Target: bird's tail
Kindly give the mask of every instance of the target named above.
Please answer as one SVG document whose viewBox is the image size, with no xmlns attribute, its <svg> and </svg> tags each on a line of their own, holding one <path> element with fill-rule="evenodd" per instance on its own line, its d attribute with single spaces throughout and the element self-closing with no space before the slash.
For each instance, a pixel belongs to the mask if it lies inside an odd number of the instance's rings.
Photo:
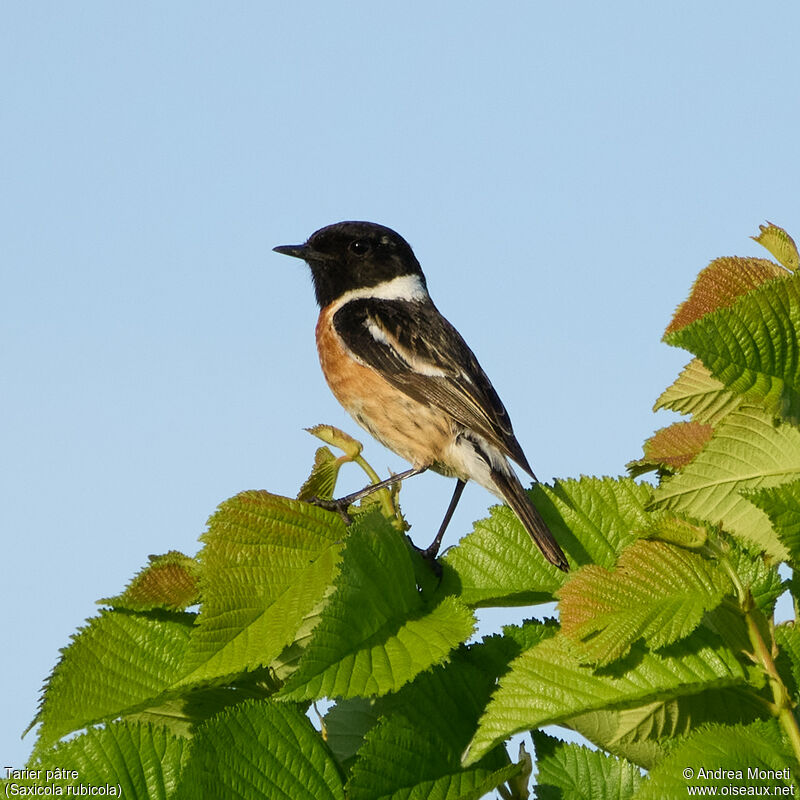
<svg viewBox="0 0 800 800">
<path fill-rule="evenodd" d="M 492 470 L 492 477 L 498 490 L 506 502 L 511 508 L 522 523 L 546 559 L 561 570 L 566 572 L 570 569 L 565 555 L 542 517 L 529 498 L 516 475 L 512 472 L 505 474 L 497 470 Z"/>
</svg>

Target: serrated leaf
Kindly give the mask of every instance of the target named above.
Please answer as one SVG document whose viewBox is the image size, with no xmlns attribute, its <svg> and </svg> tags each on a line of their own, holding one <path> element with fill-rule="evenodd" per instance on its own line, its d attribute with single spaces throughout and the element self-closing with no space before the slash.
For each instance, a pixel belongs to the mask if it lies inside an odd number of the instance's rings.
<svg viewBox="0 0 800 800">
<path fill-rule="evenodd" d="M 785 277 L 789 274 L 775 263 L 766 259 L 731 257 L 722 257 L 714 260 L 698 274 L 687 299 L 677 309 L 664 334 L 665 338 L 714 311 L 731 306 L 737 299 L 764 283 L 777 277 Z"/>
<path fill-rule="evenodd" d="M 177 730 L 195 722 L 192 703 L 204 702 L 196 692 L 187 694 L 186 689 L 204 681 L 235 675 L 256 668 L 278 654 L 290 642 L 327 591 L 335 566 L 336 539 L 344 535 L 344 525 L 335 514 L 259 491 L 232 498 L 215 518 L 203 561 L 204 603 L 200 626 L 194 626 L 196 616 L 163 612 L 104 612 L 76 635 L 49 679 L 38 719 L 41 723 L 41 747 L 69 732 L 118 715 L 149 714 L 150 720 L 172 717 Z"/>
<path fill-rule="evenodd" d="M 473 531 L 443 556 L 444 571 L 441 592 L 459 595 L 462 600 L 472 606 L 519 605 L 550 601 L 565 578 L 564 573 L 546 562 L 531 543 L 530 538 L 512 512 L 505 505 L 491 508 L 490 517 L 476 522 Z M 595 562 L 610 566 L 624 546 L 638 537 L 633 531 L 644 525 L 648 517 L 645 506 L 650 500 L 650 488 L 627 478 L 616 479 L 584 477 L 578 480 L 558 480 L 552 487 L 536 484 L 530 493 L 534 503 L 573 563 L 582 564 Z"/>
<path fill-rule="evenodd" d="M 482 641 L 488 645 L 496 640 L 499 640 L 496 646 L 500 649 L 501 657 L 505 669 L 508 660 L 558 632 L 558 621 L 554 618 L 546 618 L 542 621 L 531 619 L 526 620 L 520 625 L 502 625 L 502 636 L 494 635 L 486 637 Z M 493 651 L 487 648 L 487 652 Z"/>
<path fill-rule="evenodd" d="M 203 608 L 187 654 L 185 684 L 193 684 L 216 680 L 266 666 L 293 642 L 304 621 L 322 601 L 332 582 L 346 528 L 338 515 L 308 504 L 260 491 L 246 491 L 224 502 L 210 519 L 208 532 L 202 536 L 205 546 L 198 556 L 202 566 Z"/>
<path fill-rule="evenodd" d="M 758 408 L 744 407 L 725 418 L 717 427 L 712 438 L 696 459 L 679 473 L 664 479 L 655 493 L 655 506 L 687 514 L 716 524 L 752 543 L 778 560 L 786 559 L 786 550 L 773 529 L 766 514 L 757 508 L 743 495 L 742 491 L 771 486 L 800 478 L 800 430 L 788 424 L 775 425 L 771 416 Z"/>
<path fill-rule="evenodd" d="M 61 787 L 65 793 L 70 792 L 80 796 L 80 788 L 118 786 L 122 797 L 132 800 L 168 800 L 174 796 L 184 766 L 188 756 L 188 740 L 174 735 L 163 727 L 136 723 L 114 722 L 102 728 L 90 728 L 87 732 L 44 753 L 29 768 L 42 770 L 43 781 L 31 782 L 27 785 Z M 79 776 L 77 780 L 44 779 L 65 770 L 76 770 Z"/>
<path fill-rule="evenodd" d="M 246 679 L 233 681 L 227 686 L 206 686 L 170 693 L 166 699 L 141 711 L 125 712 L 125 721 L 159 725 L 168 728 L 175 736 L 190 737 L 197 725 L 229 706 L 236 704 L 248 698 L 262 698 L 267 694 L 271 676 L 264 671 L 249 674 Z"/>
<path fill-rule="evenodd" d="M 760 231 L 759 236 L 750 237 L 767 249 L 783 266 L 792 271 L 796 271 L 800 265 L 800 255 L 793 239 L 785 230 L 771 223 L 759 226 Z"/>
<path fill-rule="evenodd" d="M 459 596 L 464 602 L 473 607 L 507 605 L 526 605 L 551 601 L 555 590 L 562 581 L 563 573 L 550 565 L 533 549 L 530 536 L 522 527 L 512 510 L 506 506 L 492 506 L 489 511 L 489 516 L 474 523 L 472 532 L 446 551 L 440 560 L 444 568 L 440 590 L 442 594 Z M 557 529 L 555 536 L 563 546 L 561 531 Z M 548 525 L 553 526 L 552 518 L 548 518 Z"/>
<path fill-rule="evenodd" d="M 362 517 L 350 528 L 335 591 L 324 609 L 297 671 L 287 681 L 281 696 L 295 700 L 309 700 L 325 697 L 378 696 L 398 689 L 421 672 L 446 658 L 449 652 L 472 633 L 474 622 L 471 612 L 455 597 L 446 597 L 434 607 L 426 604 L 417 589 L 412 561 L 405 541 L 383 516 L 373 513 Z"/>
<path fill-rule="evenodd" d="M 179 678 L 195 615 L 159 611 L 136 613 L 124 611 L 103 611 L 75 634 L 72 643 L 62 650 L 62 657 L 47 682 L 37 720 L 41 723 L 38 747 L 45 747 L 65 734 L 124 713 L 146 708 L 154 704 Z"/>
<path fill-rule="evenodd" d="M 538 800 L 562 800 L 566 798 L 573 800 L 628 800 L 644 778 L 636 766 L 626 761 L 576 744 L 563 742 L 540 731 L 532 733 L 536 750 L 537 780 L 535 795 Z"/>
<path fill-rule="evenodd" d="M 781 542 L 787 550 L 789 558 L 795 568 L 800 567 L 800 480 L 794 480 L 774 487 L 764 488 L 745 494 L 747 499 L 767 514 Z"/>
<path fill-rule="evenodd" d="M 572 575 L 558 592 L 562 631 L 570 638 L 579 643 L 582 656 L 589 663 L 606 665 L 624 656 L 634 642 L 643 639 L 650 648 L 660 648 L 686 637 L 696 628 L 705 612 L 716 607 L 733 588 L 727 576 L 714 564 L 698 554 L 664 542 L 641 540 L 624 550 L 613 572 L 595 565 L 588 565 Z"/>
<path fill-rule="evenodd" d="M 791 277 L 775 279 L 741 297 L 730 306 L 711 313 L 666 337 L 669 344 L 686 348 L 702 359 L 713 375 L 729 389 L 747 400 L 763 405 L 775 415 L 781 415 L 792 422 L 800 419 L 800 349 L 797 332 L 800 327 L 800 274 Z"/>
<path fill-rule="evenodd" d="M 692 734 L 674 748 L 667 757 L 651 771 L 649 777 L 634 796 L 635 800 L 662 800 L 666 797 L 685 797 L 690 788 L 712 787 L 727 788 L 769 787 L 768 794 L 774 794 L 774 787 L 797 787 L 792 777 L 797 774 L 797 763 L 783 742 L 778 725 L 774 720 L 734 726 L 710 725 Z M 789 780 L 762 778 L 749 774 L 748 770 L 763 770 L 786 771 Z M 717 775 L 713 772 L 718 769 L 724 771 Z M 734 775 L 726 774 L 729 769 Z"/>
<path fill-rule="evenodd" d="M 416 784 L 412 786 L 402 788 L 390 795 L 382 794 L 352 795 L 362 800 L 434 800 L 477 800 L 489 796 L 489 792 L 507 782 L 512 781 L 520 775 L 522 767 L 517 764 L 513 764 L 488 775 L 482 770 L 464 770 L 458 774 Z M 417 745 L 408 741 L 399 743 L 407 747 Z"/>
<path fill-rule="evenodd" d="M 371 731 L 352 768 L 352 777 L 347 789 L 370 797 L 398 792 L 403 797 L 401 786 L 415 786 L 415 796 L 427 797 L 422 790 L 427 787 L 438 796 L 448 796 L 458 788 L 473 791 L 509 765 L 506 749 L 499 746 L 483 756 L 478 763 L 465 770 L 461 762 L 462 752 L 471 737 L 499 676 L 508 670 L 510 662 L 527 646 L 531 646 L 555 634 L 556 626 L 553 620 L 543 623 L 531 620 L 519 626 L 504 626 L 502 635 L 491 635 L 478 643 L 458 648 L 448 661 L 422 673 L 395 693 L 379 699 L 376 704 L 383 722 Z M 526 770 L 530 774 L 529 757 L 523 756 L 520 761 L 522 771 L 513 771 L 501 779 L 513 782 L 523 779 Z M 395 740 L 401 734 L 410 743 L 399 749 Z"/>
<path fill-rule="evenodd" d="M 626 660 L 615 665 L 616 669 L 597 672 L 581 664 L 574 647 L 566 636 L 558 634 L 523 653 L 512 663 L 509 672 L 504 675 L 481 720 L 477 731 L 464 756 L 465 764 L 472 764 L 496 744 L 514 733 L 567 720 L 572 716 L 592 710 L 640 705 L 653 700 L 692 694 L 711 688 L 744 683 L 747 674 L 735 655 L 713 634 L 701 627 L 689 637 L 660 654 L 653 653 L 636 644 Z"/>
<path fill-rule="evenodd" d="M 149 563 L 135 576 L 122 594 L 111 598 L 103 599 L 97 602 L 120 608 L 141 611 L 163 608 L 174 610 L 182 610 L 199 602 L 199 579 L 200 567 L 196 560 L 178 551 L 170 551 L 162 556 L 149 555 Z"/>
<path fill-rule="evenodd" d="M 190 760 L 185 769 L 179 800 L 216 800 L 271 798 L 308 798 L 312 800 L 344 800 L 343 782 L 337 766 L 321 737 L 304 714 L 292 704 L 247 701 L 221 713 L 201 726 L 194 738 Z"/>
<path fill-rule="evenodd" d="M 629 708 L 596 710 L 574 716 L 566 723 L 596 745 L 649 770 L 664 758 L 672 741 L 677 737 L 685 736 L 701 725 L 712 721 L 732 724 L 752 721 L 769 715 L 761 698 L 748 687 L 712 689 L 695 694 L 651 702 Z"/>
<path fill-rule="evenodd" d="M 776 662 L 780 668 L 788 669 L 791 675 L 791 680 L 787 685 L 794 683 L 794 695 L 800 690 L 800 629 L 794 621 L 775 626 L 775 640 L 779 650 L 779 655 Z"/>
<path fill-rule="evenodd" d="M 326 447 L 321 447 L 316 451 L 314 464 L 311 472 L 298 493 L 297 499 L 302 501 L 309 502 L 316 498 L 325 499 L 332 499 L 337 481 L 339 472 L 344 461 L 336 456 Z"/>
<path fill-rule="evenodd" d="M 667 512 L 657 513 L 652 514 L 650 522 L 640 532 L 641 538 L 653 539 L 691 549 L 698 549 L 708 542 L 710 526 L 708 524 L 689 519 Z"/>
<path fill-rule="evenodd" d="M 495 686 L 497 678 L 507 670 L 509 663 L 520 651 L 518 640 L 537 642 L 552 634 L 552 626 L 539 623 L 527 623 L 521 627 L 509 627 L 507 635 L 488 637 L 479 643 L 460 647 L 447 662 L 421 674 L 397 693 L 379 701 L 382 720 L 370 733 L 353 766 L 348 789 L 354 799 L 390 796 L 412 786 L 419 795 L 418 785 L 435 786 L 437 790 L 480 786 L 496 777 L 495 785 L 510 778 L 512 773 L 500 773 L 510 765 L 505 748 L 497 747 L 466 771 L 461 763 L 461 754 L 475 731 L 477 722 Z"/>
<path fill-rule="evenodd" d="M 482 764 L 466 768 L 436 761 L 440 741 L 427 729 L 413 725 L 399 714 L 383 720 L 367 734 L 367 739 L 353 767 L 352 776 L 347 785 L 347 800 L 428 800 L 435 797 L 444 800 L 457 800 L 482 797 L 489 791 L 520 774 L 525 764 L 509 764 L 506 756 L 504 765 L 492 769 Z"/>
<path fill-rule="evenodd" d="M 645 525 L 649 518 L 649 513 L 645 510 L 651 499 L 651 487 L 645 484 L 639 484 L 627 477 L 613 478 L 583 477 L 577 480 L 557 480 L 551 490 L 547 487 L 546 498 L 541 505 L 547 508 L 551 506 L 561 519 L 561 525 L 569 532 L 562 535 L 567 550 L 578 565 L 589 563 L 611 566 L 621 551 L 638 537 L 637 531 Z"/>
<path fill-rule="evenodd" d="M 330 708 L 324 718 L 325 740 L 338 762 L 348 768 L 362 744 L 368 731 L 375 726 L 380 715 L 380 709 L 373 698 L 354 697 L 347 700 L 340 700 Z"/>
<path fill-rule="evenodd" d="M 713 430 L 712 426 L 693 421 L 675 423 L 659 430 L 643 444 L 644 458 L 629 462 L 626 466 L 633 477 L 655 469 L 663 469 L 673 472 L 685 467 L 699 453 L 710 438 Z"/>
<path fill-rule="evenodd" d="M 725 537 L 726 559 L 732 567 L 740 583 L 750 592 L 757 607 L 768 617 L 772 617 L 775 603 L 777 599 L 785 590 L 786 586 L 780 576 L 777 565 L 766 563 L 762 553 L 752 545 L 738 541 L 731 537 Z"/>
<path fill-rule="evenodd" d="M 700 359 L 695 358 L 686 366 L 672 385 L 665 390 L 655 403 L 654 410 L 667 409 L 692 416 L 694 421 L 703 424 L 715 425 L 729 413 L 741 405 L 741 398 L 725 388 L 724 384 L 713 376 Z"/>
</svg>

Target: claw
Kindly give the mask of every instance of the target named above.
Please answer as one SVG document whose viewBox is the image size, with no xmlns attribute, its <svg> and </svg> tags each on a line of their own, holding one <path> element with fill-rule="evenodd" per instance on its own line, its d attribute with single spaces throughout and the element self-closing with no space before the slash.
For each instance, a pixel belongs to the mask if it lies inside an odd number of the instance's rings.
<svg viewBox="0 0 800 800">
<path fill-rule="evenodd" d="M 442 564 L 437 560 L 438 547 L 438 543 L 435 548 L 433 544 L 427 548 L 423 549 L 415 545 L 411 539 L 407 537 L 411 546 L 423 559 L 429 566 L 436 577 L 441 579 L 442 573 Z"/>
<path fill-rule="evenodd" d="M 346 525 L 352 524 L 352 517 L 347 513 L 347 509 L 350 504 L 344 501 L 347 499 L 325 499 L 314 496 L 310 499 L 310 503 L 326 510 L 337 512 L 341 517 Z"/>
</svg>

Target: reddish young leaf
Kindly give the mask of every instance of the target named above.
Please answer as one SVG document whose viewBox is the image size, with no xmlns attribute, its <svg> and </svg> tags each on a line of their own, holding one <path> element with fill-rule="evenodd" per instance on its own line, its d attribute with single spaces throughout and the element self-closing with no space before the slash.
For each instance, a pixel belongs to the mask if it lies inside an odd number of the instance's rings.
<svg viewBox="0 0 800 800">
<path fill-rule="evenodd" d="M 693 285 L 688 298 L 677 309 L 665 332 L 665 336 L 683 328 L 692 322 L 717 309 L 730 306 L 739 297 L 767 281 L 780 276 L 788 277 L 789 273 L 777 264 L 766 259 L 731 257 L 723 257 L 714 260 L 699 274 Z"/>
<path fill-rule="evenodd" d="M 199 588 L 199 564 L 195 559 L 173 550 L 163 555 L 149 557 L 150 563 L 133 578 L 124 592 L 116 597 L 104 599 L 99 602 L 116 607 L 141 611 L 159 608 L 181 610 L 200 601 Z"/>
<path fill-rule="evenodd" d="M 655 469 L 664 469 L 673 472 L 685 466 L 692 461 L 710 439 L 713 432 L 713 426 L 696 422 L 679 422 L 670 426 L 660 429 L 644 443 L 644 458 L 629 462 L 627 467 L 635 475 Z"/>
</svg>

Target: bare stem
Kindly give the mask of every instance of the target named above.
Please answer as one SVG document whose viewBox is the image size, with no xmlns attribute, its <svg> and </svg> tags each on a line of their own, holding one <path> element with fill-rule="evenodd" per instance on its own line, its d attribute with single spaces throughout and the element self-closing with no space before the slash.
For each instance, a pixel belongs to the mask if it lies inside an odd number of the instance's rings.
<svg viewBox="0 0 800 800">
<path fill-rule="evenodd" d="M 790 741 L 796 759 L 800 762 L 800 727 L 793 710 L 794 704 L 788 690 L 776 668 L 775 661 L 778 651 L 774 636 L 774 624 L 757 608 L 749 587 L 745 587 L 736 571 L 724 552 L 716 543 L 710 542 L 711 548 L 730 578 L 736 593 L 740 608 L 744 615 L 750 642 L 753 649 L 752 658 L 763 670 L 770 686 L 773 700 L 769 705 L 771 713 L 776 717 Z M 769 644 L 765 640 L 763 631 L 769 632 Z"/>
<path fill-rule="evenodd" d="M 773 697 L 772 712 L 776 717 L 791 743 L 796 759 L 800 762 L 800 727 L 793 710 L 793 704 L 790 695 L 777 670 L 774 659 L 777 654 L 777 649 L 772 631 L 772 626 L 767 624 L 767 620 L 756 607 L 749 590 L 742 606 L 744 612 L 750 641 L 753 648 L 753 654 L 757 662 L 762 668 L 768 680 Z M 766 642 L 762 633 L 762 626 L 770 631 L 770 645 Z"/>
<path fill-rule="evenodd" d="M 392 491 L 387 488 L 379 490 L 375 495 L 379 497 L 382 509 L 386 516 L 396 521 L 396 526 L 403 527 L 403 522 L 396 504 Z M 359 454 L 353 458 L 354 462 L 358 464 L 367 475 L 372 484 L 379 483 L 381 480 L 376 472 L 366 460 Z"/>
</svg>

